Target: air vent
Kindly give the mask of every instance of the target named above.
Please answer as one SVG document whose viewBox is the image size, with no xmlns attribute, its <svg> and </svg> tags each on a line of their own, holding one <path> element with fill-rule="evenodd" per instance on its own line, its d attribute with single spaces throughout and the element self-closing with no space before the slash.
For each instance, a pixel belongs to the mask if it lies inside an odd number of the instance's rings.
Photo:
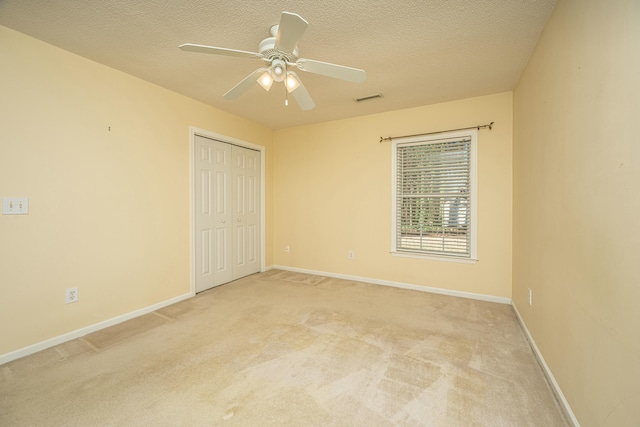
<svg viewBox="0 0 640 427">
<path fill-rule="evenodd" d="M 360 102 L 372 100 L 381 98 L 383 97 L 382 94 L 378 93 L 379 94 L 376 94 L 360 98 L 355 99 L 355 102 Z"/>
</svg>

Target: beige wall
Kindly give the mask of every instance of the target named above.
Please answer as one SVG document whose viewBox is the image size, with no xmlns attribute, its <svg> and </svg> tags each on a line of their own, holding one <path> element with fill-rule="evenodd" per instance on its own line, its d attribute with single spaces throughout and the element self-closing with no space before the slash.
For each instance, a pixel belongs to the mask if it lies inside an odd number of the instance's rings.
<svg viewBox="0 0 640 427">
<path fill-rule="evenodd" d="M 453 102 L 277 131 L 274 138 L 274 261 L 276 265 L 434 287 L 511 298 L 512 92 Z M 479 135 L 479 216 L 478 247 L 479 261 L 476 265 L 395 257 L 391 255 L 391 146 L 389 142 L 379 143 L 380 136 L 390 136 L 442 130 L 488 123 L 495 120 L 494 130 L 480 130 Z M 355 250 L 355 260 L 348 260 L 348 250 Z M 291 253 L 284 253 L 285 245 L 290 245 Z"/>
<path fill-rule="evenodd" d="M 640 2 L 633 0 L 600 1 L 560 0 L 514 93 L 514 300 L 537 344 L 582 426 L 631 426 L 640 423 L 640 282 L 638 271 L 640 248 L 640 34 Z M 533 306 L 527 304 L 527 288 L 533 289 Z"/>
<path fill-rule="evenodd" d="M 0 28 L 0 196 L 29 197 L 30 214 L 26 216 L 0 216 L 0 355 L 68 332 L 185 294 L 189 292 L 189 125 L 254 143 L 267 146 L 267 241 L 272 239 L 271 214 L 271 130 L 252 123 L 7 29 Z M 79 287 L 79 303 L 64 305 L 65 289 L 69 287 Z M 267 264 L 272 264 L 271 253 L 267 252 Z"/>
</svg>

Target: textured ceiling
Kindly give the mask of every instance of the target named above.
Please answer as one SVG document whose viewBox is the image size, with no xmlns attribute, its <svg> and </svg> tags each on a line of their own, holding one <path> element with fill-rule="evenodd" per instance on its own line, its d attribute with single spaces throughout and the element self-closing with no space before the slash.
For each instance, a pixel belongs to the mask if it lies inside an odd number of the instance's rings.
<svg viewBox="0 0 640 427">
<path fill-rule="evenodd" d="M 406 108 L 512 90 L 515 85 L 557 0 L 359 0 L 287 1 L 193 0 L 189 1 L 73 0 L 0 0 L 0 24 L 77 54 L 167 88 L 226 111 L 276 129 Z M 257 52 L 259 42 L 269 36 L 269 27 L 278 23 L 282 10 L 297 13 L 310 23 L 298 45 L 301 57 L 364 69 L 367 73 L 367 82 L 358 84 L 302 72 L 298 73 L 316 104 L 313 110 L 301 111 L 293 101 L 284 107 L 285 88 L 274 85 L 269 94 L 257 85 L 236 100 L 225 100 L 222 95 L 263 63 L 256 60 L 183 52 L 177 46 L 183 43 L 195 43 Z M 353 99 L 381 93 L 383 98 L 357 103 Z"/>
</svg>

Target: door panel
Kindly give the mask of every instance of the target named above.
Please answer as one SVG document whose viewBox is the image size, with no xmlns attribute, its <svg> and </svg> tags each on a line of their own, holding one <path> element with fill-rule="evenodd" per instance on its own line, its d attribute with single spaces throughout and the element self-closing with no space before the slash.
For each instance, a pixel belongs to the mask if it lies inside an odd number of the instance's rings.
<svg viewBox="0 0 640 427">
<path fill-rule="evenodd" d="M 204 277 L 209 277 L 211 274 L 211 258 L 212 252 L 211 231 L 210 229 L 206 229 L 201 231 L 201 275 Z"/>
<path fill-rule="evenodd" d="M 226 277 L 225 274 L 229 269 L 230 264 L 230 260 L 228 257 L 228 253 L 227 248 L 230 247 L 230 244 L 226 227 L 219 227 L 216 231 L 216 241 L 215 239 L 216 247 L 215 253 L 216 269 L 216 275 L 219 276 Z M 214 282 L 216 283 L 220 281 L 219 280 Z"/>
<path fill-rule="evenodd" d="M 260 203 L 259 194 L 260 160 L 260 152 L 240 147 L 234 146 L 232 151 L 233 161 L 233 177 L 236 184 L 234 222 L 236 228 L 234 244 L 234 249 L 235 256 L 233 262 L 233 273 L 234 279 L 260 271 L 260 247 L 259 243 L 260 229 L 260 216 L 258 207 Z"/>
<path fill-rule="evenodd" d="M 254 263 L 258 261 L 257 257 L 258 251 L 256 247 L 258 242 L 257 227 L 253 224 L 251 224 L 246 227 L 247 237 L 246 235 L 247 255 L 247 263 Z"/>
<path fill-rule="evenodd" d="M 211 214 L 211 205 L 210 192 L 212 177 L 213 167 L 211 159 L 213 148 L 207 144 L 202 143 L 196 138 L 196 147 L 195 151 L 196 155 L 195 202 L 196 222 L 196 231 L 195 235 L 196 241 L 195 247 L 198 252 L 195 257 L 196 271 L 196 291 L 200 291 L 206 289 L 213 280 L 213 273 L 211 269 L 211 233 L 213 229 L 213 218 Z"/>
<path fill-rule="evenodd" d="M 196 135 L 195 140 L 196 166 L 195 193 L 196 231 L 195 235 L 196 293 L 207 289 L 260 271 L 260 152 L 222 142 Z"/>
<path fill-rule="evenodd" d="M 196 180 L 196 248 L 200 248 L 201 253 L 196 255 L 196 291 L 199 292 L 209 288 L 232 280 L 231 247 L 229 239 L 232 213 L 229 208 L 231 166 L 231 145 L 201 137 L 196 135 L 196 148 L 195 152 L 200 154 L 196 159 L 196 171 L 200 176 L 200 180 Z"/>
</svg>

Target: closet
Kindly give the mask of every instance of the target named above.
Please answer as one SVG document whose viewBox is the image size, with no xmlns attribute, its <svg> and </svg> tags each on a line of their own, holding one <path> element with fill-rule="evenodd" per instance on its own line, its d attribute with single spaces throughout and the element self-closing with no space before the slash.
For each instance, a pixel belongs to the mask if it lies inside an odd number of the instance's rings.
<svg viewBox="0 0 640 427">
<path fill-rule="evenodd" d="M 205 137 L 196 134 L 195 139 L 195 178 L 195 283 L 196 293 L 260 271 L 261 234 L 260 229 L 260 178 L 261 152 Z"/>
</svg>

